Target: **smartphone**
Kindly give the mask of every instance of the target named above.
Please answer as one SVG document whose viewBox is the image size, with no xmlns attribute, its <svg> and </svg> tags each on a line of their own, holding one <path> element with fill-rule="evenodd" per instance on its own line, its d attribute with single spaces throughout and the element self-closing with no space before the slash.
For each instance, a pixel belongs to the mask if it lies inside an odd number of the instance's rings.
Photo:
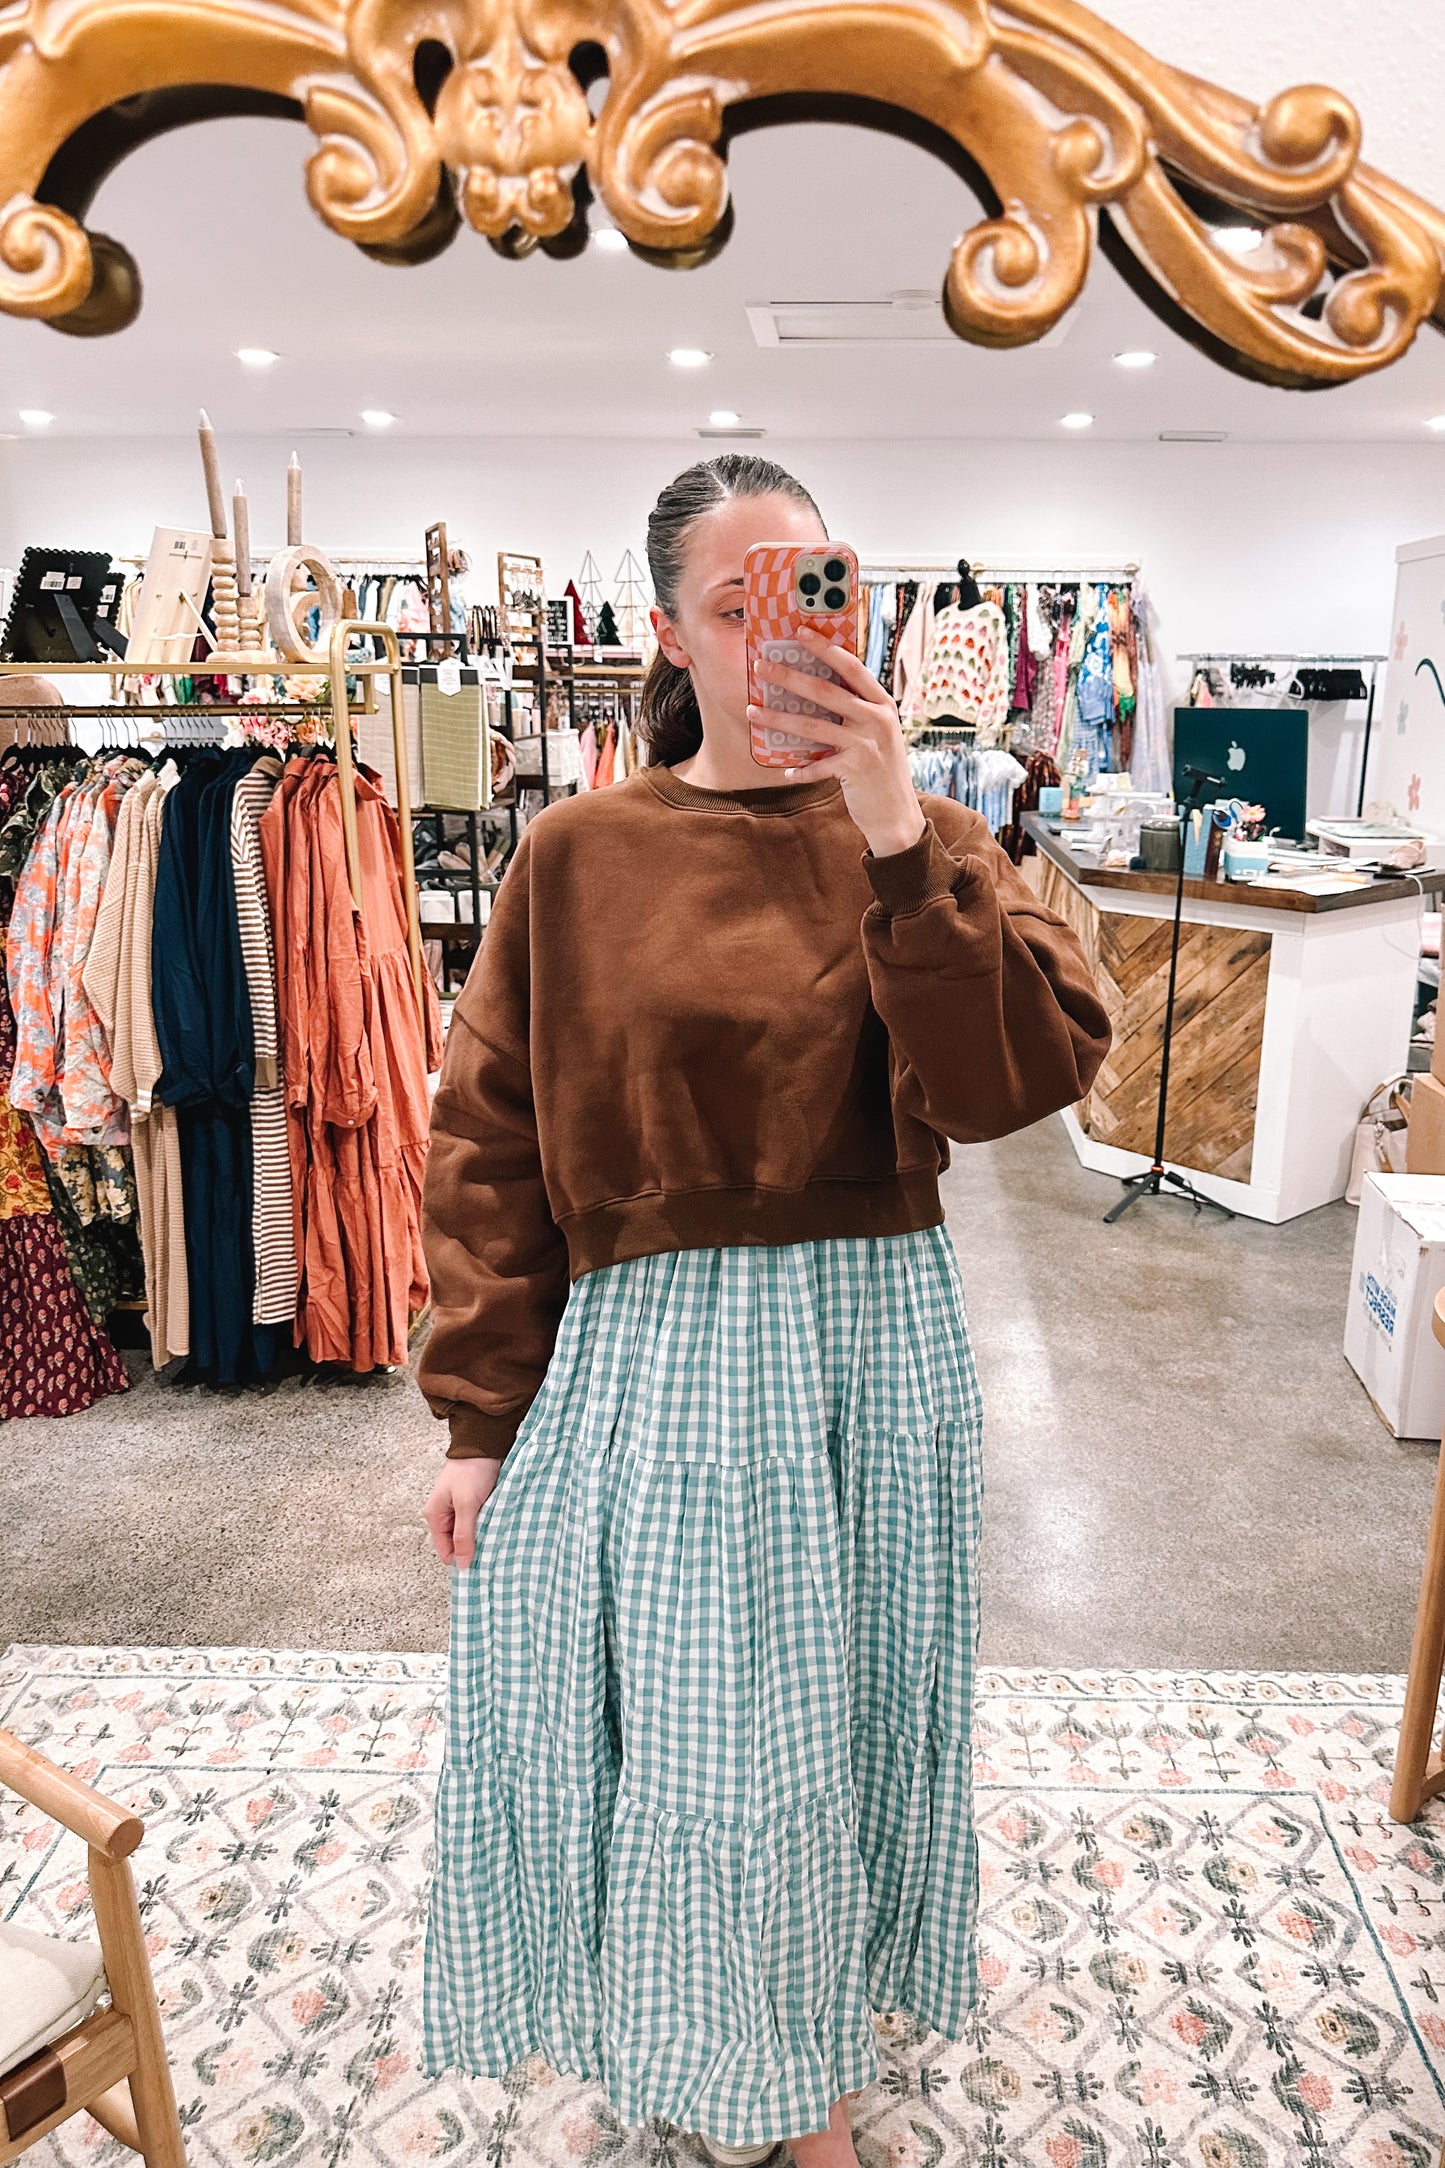
<svg viewBox="0 0 1445 2168">
<path fill-rule="evenodd" d="M 859 573 L 856 553 L 844 544 L 807 545 L 756 544 L 745 552 L 743 585 L 749 702 L 771 711 L 769 719 L 751 721 L 751 749 L 754 762 L 769 767 L 806 765 L 829 756 L 836 748 L 800 733 L 792 718 L 801 723 L 810 715 L 831 715 L 829 710 L 774 684 L 760 682 L 755 671 L 759 658 L 784 662 L 794 668 L 836 682 L 836 674 L 796 639 L 800 626 L 811 625 L 832 643 L 858 653 Z"/>
</svg>

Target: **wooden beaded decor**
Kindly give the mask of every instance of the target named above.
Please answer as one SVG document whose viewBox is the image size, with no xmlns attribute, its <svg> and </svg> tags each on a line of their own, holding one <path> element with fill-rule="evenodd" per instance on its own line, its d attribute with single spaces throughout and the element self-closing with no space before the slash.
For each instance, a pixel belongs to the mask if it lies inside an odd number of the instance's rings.
<svg viewBox="0 0 1445 2168">
<path fill-rule="evenodd" d="M 959 337 L 998 348 L 1039 340 L 1078 297 L 1099 244 L 1157 313 L 1222 364 L 1272 384 L 1303 388 L 1347 381 L 1393 363 L 1425 322 L 1444 323 L 1445 213 L 1362 163 L 1360 119 L 1344 95 L 1314 84 L 1289 90 L 1261 106 L 1162 63 L 1072 0 L 441 0 L 16 0 L 0 12 L 0 308 L 84 336 L 122 328 L 140 308 L 140 272 L 120 241 L 86 231 L 85 215 L 103 177 L 136 144 L 182 123 L 234 112 L 293 115 L 316 136 L 306 180 L 313 209 L 339 236 L 390 262 L 420 262 L 447 246 L 464 220 L 504 253 L 578 253 L 594 196 L 638 252 L 681 267 L 705 260 L 729 231 L 727 143 L 741 129 L 808 114 L 888 128 L 939 152 L 966 177 L 987 213 L 959 240 L 944 275 L 943 304 Z M 1264 243 L 1240 257 L 1216 238 L 1227 224 L 1263 227 Z"/>
</svg>

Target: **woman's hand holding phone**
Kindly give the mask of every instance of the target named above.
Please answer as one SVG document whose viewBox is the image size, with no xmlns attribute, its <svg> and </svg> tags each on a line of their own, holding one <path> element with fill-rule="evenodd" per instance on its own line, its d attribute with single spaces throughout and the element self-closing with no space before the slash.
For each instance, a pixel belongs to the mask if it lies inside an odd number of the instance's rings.
<svg viewBox="0 0 1445 2168">
<path fill-rule="evenodd" d="M 753 665 L 759 679 L 809 700 L 828 715 L 808 715 L 805 726 L 808 736 L 836 749 L 823 759 L 804 761 L 784 771 L 789 779 L 818 780 L 834 775 L 840 779 L 847 808 L 875 857 L 892 855 L 913 845 L 927 826 L 908 763 L 906 744 L 896 704 L 864 662 L 847 648 L 830 642 L 808 625 L 800 625 L 792 637 L 831 669 L 831 679 L 758 658 Z M 749 723 L 763 721 L 771 711 L 749 704 Z"/>
</svg>

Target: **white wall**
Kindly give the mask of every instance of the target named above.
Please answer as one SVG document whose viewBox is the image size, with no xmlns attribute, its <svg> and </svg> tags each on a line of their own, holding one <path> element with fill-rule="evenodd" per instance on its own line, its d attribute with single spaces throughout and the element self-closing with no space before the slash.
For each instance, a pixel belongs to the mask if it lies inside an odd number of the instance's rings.
<svg viewBox="0 0 1445 2168">
<path fill-rule="evenodd" d="M 1155 596 L 1170 649 L 1386 650 L 1390 630 L 1396 545 L 1445 527 L 1445 445 L 1369 446 L 816 442 L 795 446 L 769 438 L 762 449 L 795 470 L 815 492 L 833 531 L 869 557 L 1002 554 L 1030 562 L 1114 558 L 1140 561 Z M 647 513 L 660 484 L 713 446 L 694 440 L 632 442 L 557 438 L 547 442 L 512 439 L 311 442 L 301 447 L 307 482 L 307 537 L 332 549 L 421 551 L 424 525 L 441 517 L 478 566 L 474 599 L 491 598 L 497 549 L 539 550 L 556 593 L 591 548 L 608 583 L 626 547 L 641 554 Z M 142 553 L 156 524 L 197 525 L 205 515 L 198 456 L 188 440 L 58 440 L 0 444 L 0 564 L 14 565 L 26 542 Z M 258 549 L 281 539 L 286 441 L 229 438 L 221 441 L 223 473 L 246 477 Z"/>
</svg>

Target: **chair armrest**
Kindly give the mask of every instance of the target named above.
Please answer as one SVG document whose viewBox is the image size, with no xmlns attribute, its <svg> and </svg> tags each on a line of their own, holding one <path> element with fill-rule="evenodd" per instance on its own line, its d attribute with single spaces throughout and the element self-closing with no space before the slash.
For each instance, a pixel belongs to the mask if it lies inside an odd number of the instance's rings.
<svg viewBox="0 0 1445 2168">
<path fill-rule="evenodd" d="M 145 1835 L 143 1822 L 6 1731 L 0 1728 L 0 1785 L 13 1790 L 111 1860 L 122 1861 L 136 1850 Z"/>
</svg>

